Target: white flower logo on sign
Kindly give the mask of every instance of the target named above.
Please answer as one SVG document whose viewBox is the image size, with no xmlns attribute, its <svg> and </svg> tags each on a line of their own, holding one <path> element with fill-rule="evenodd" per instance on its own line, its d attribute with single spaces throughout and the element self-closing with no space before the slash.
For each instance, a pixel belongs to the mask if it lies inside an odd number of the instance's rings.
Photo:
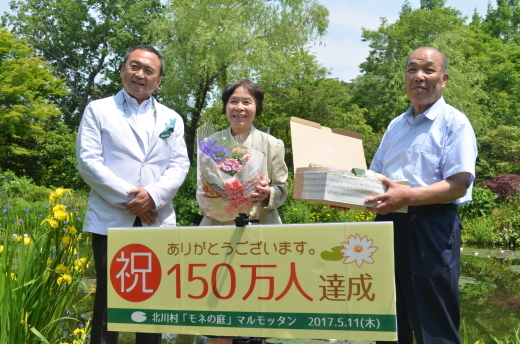
<svg viewBox="0 0 520 344">
<path fill-rule="evenodd" d="M 344 248 L 340 250 L 345 258 L 343 262 L 344 264 L 348 264 L 354 262 L 360 267 L 365 262 L 370 264 L 374 262 L 372 255 L 378 248 L 372 245 L 373 241 L 368 239 L 366 235 L 362 238 L 358 235 L 350 235 L 347 242 L 343 242 L 342 244 Z"/>
</svg>

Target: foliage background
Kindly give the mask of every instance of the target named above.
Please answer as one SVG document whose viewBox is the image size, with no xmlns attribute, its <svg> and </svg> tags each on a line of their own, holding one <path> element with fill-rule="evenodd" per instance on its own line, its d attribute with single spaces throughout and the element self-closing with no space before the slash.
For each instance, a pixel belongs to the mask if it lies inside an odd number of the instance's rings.
<svg viewBox="0 0 520 344">
<path fill-rule="evenodd" d="M 376 30 L 363 30 L 362 40 L 369 42 L 370 54 L 361 65 L 361 75 L 350 82 L 334 79 L 309 51 L 308 46 L 322 39 L 328 24 L 328 11 L 316 0 L 167 0 L 126 1 L 116 0 L 11 0 L 11 14 L 3 14 L 0 32 L 0 199 L 15 200 L 26 209 L 46 196 L 51 188 L 61 187 L 74 189 L 85 201 L 88 189 L 77 172 L 75 154 L 75 135 L 84 108 L 89 101 L 112 95 L 120 89 L 119 68 L 126 49 L 137 44 L 155 45 L 166 57 L 166 69 L 163 85 L 156 95 L 159 100 L 179 112 L 184 119 L 190 158 L 195 159 L 194 134 L 198 126 L 210 119 L 222 129 L 228 125 L 220 111 L 219 92 L 225 85 L 239 78 L 251 78 L 266 90 L 264 113 L 254 121 L 258 128 L 270 128 L 271 134 L 285 142 L 287 166 L 293 171 L 289 121 L 294 116 L 317 122 L 324 126 L 361 132 L 368 166 L 389 121 L 405 111 L 410 104 L 404 92 L 403 71 L 407 55 L 418 46 L 429 45 L 444 51 L 450 59 L 450 81 L 444 93 L 446 100 L 468 116 L 476 132 L 479 151 L 473 201 L 459 210 L 464 221 L 463 242 L 519 247 L 520 241 L 520 201 L 516 182 L 520 177 L 520 108 L 520 2 L 516 0 L 498 0 L 489 3 L 487 14 L 466 19 L 457 9 L 446 6 L 446 0 L 422 0 L 418 9 L 405 0 L 395 23 L 384 19 Z M 374 214 L 355 211 L 341 213 L 318 204 L 294 200 L 290 196 L 279 211 L 285 223 L 348 221 L 371 221 Z M 202 216 L 194 198 L 196 172 L 193 166 L 184 184 L 174 200 L 179 225 L 198 225 Z M 15 225 L 0 218 L 0 234 Z"/>
</svg>

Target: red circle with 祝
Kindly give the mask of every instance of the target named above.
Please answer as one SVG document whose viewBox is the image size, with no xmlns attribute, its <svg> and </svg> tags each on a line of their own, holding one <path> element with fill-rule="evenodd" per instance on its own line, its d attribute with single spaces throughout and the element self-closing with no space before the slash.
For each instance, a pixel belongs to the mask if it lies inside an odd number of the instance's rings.
<svg viewBox="0 0 520 344">
<path fill-rule="evenodd" d="M 158 289 L 161 279 L 161 266 L 158 258 L 152 250 L 146 246 L 141 244 L 131 244 L 125 246 L 118 251 L 113 258 L 110 265 L 110 278 L 112 286 L 119 296 L 128 301 L 133 302 L 141 302 L 150 298 Z"/>
</svg>

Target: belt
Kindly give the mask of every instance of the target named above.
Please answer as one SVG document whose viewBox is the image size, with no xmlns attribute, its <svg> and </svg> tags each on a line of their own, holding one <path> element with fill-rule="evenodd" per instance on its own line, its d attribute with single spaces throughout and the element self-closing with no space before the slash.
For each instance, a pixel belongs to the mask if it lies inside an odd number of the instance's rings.
<svg viewBox="0 0 520 344">
<path fill-rule="evenodd" d="M 420 214 L 436 212 L 442 212 L 450 210 L 455 210 L 459 207 L 456 204 L 452 203 L 446 203 L 444 204 L 419 205 L 409 206 L 408 207 L 408 213 L 411 214 Z"/>
</svg>

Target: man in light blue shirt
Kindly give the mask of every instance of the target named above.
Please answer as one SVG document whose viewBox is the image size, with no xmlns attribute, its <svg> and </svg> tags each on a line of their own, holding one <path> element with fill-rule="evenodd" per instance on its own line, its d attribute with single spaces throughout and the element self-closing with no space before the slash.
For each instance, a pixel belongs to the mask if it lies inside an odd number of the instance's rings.
<svg viewBox="0 0 520 344">
<path fill-rule="evenodd" d="M 460 315 L 458 284 L 460 269 L 461 224 L 457 208 L 471 200 L 472 183 L 475 176 L 475 164 L 477 153 L 475 134 L 466 116 L 445 102 L 442 93 L 449 79 L 447 71 L 448 61 L 444 53 L 434 48 L 422 47 L 409 54 L 406 64 L 405 76 L 406 92 L 413 106 L 390 123 L 373 160 L 370 169 L 388 176 L 382 181 L 389 187 L 385 193 L 369 198 L 365 202 L 377 202 L 377 205 L 368 209 L 378 213 L 376 221 L 394 221 L 394 234 L 398 335 L 399 344 L 413 343 L 414 334 L 417 343 L 460 343 L 459 333 Z M 408 214 L 390 213 L 403 206 L 408 206 Z M 410 189 L 401 187 L 395 180 L 409 180 Z"/>
</svg>

